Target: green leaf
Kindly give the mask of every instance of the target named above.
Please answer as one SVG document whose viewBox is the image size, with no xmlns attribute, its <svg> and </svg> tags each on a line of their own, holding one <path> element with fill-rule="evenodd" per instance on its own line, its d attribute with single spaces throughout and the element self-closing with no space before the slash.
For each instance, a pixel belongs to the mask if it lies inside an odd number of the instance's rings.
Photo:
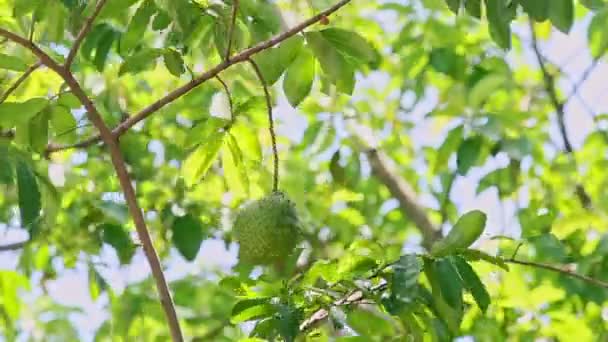
<svg viewBox="0 0 608 342">
<path fill-rule="evenodd" d="M 30 121 L 29 126 L 30 144 L 33 150 L 39 153 L 43 153 L 46 148 L 48 142 L 49 110 L 45 109 L 39 113 L 33 118 Z"/>
<path fill-rule="evenodd" d="M 121 54 L 126 55 L 139 43 L 141 42 L 148 26 L 150 20 L 156 11 L 156 7 L 153 0 L 144 0 L 133 16 L 128 26 L 127 30 L 122 36 L 120 42 L 120 50 Z"/>
<path fill-rule="evenodd" d="M 525 12 L 532 18 L 536 21 L 540 22 L 546 20 L 549 16 L 549 10 L 553 1 L 551 0 L 519 0 L 519 2 L 522 6 Z"/>
<path fill-rule="evenodd" d="M 79 99 L 71 92 L 64 92 L 59 95 L 57 99 L 57 104 L 61 106 L 65 107 L 69 109 L 74 109 L 82 107 L 82 105 Z"/>
<path fill-rule="evenodd" d="M 477 274 L 468 262 L 466 262 L 463 258 L 456 256 L 450 258 L 452 262 L 455 266 L 463 282 L 464 286 L 472 295 L 482 312 L 485 313 L 491 301 L 490 296 Z"/>
<path fill-rule="evenodd" d="M 285 78 L 283 82 L 283 88 L 288 100 L 293 107 L 297 107 L 308 95 L 312 89 L 315 73 L 315 60 L 313 54 L 307 49 L 303 49 L 287 70 Z"/>
<path fill-rule="evenodd" d="M 397 299 L 403 302 L 413 304 L 415 296 L 422 265 L 417 255 L 403 255 L 396 264 L 393 265 L 394 272 L 392 276 L 391 289 L 391 293 Z"/>
<path fill-rule="evenodd" d="M 294 342 L 299 333 L 299 326 L 302 314 L 302 312 L 296 308 L 285 305 L 278 305 L 278 329 L 280 334 L 283 338 L 285 342 Z"/>
<path fill-rule="evenodd" d="M 479 19 L 481 18 L 481 12 L 482 14 L 481 5 L 481 0 L 465 0 L 465 9 L 466 11 L 469 15 Z"/>
<path fill-rule="evenodd" d="M 97 40 L 97 45 L 95 51 L 95 56 L 93 62 L 99 72 L 105 70 L 105 64 L 110 51 L 112 46 L 116 40 L 120 38 L 120 33 L 110 28 L 106 30 L 101 34 Z"/>
<path fill-rule="evenodd" d="M 387 316 L 383 317 L 379 314 L 374 312 L 362 309 L 356 309 L 347 314 L 347 324 L 360 335 L 370 338 L 395 336 L 394 327 Z"/>
<path fill-rule="evenodd" d="M 50 123 L 56 135 L 63 135 L 72 130 L 74 130 L 77 125 L 76 121 L 70 110 L 65 107 L 61 106 L 55 106 L 51 108 L 49 116 L 50 116 Z"/>
<path fill-rule="evenodd" d="M 367 64 L 376 62 L 377 54 L 371 44 L 364 38 L 355 32 L 337 28 L 330 28 L 319 31 L 323 37 L 334 46 L 334 48 L 344 55 L 353 58 L 359 63 Z"/>
<path fill-rule="evenodd" d="M 14 179 L 14 165 L 11 157 L 12 153 L 7 144 L 0 142 L 0 184 L 12 184 Z"/>
<path fill-rule="evenodd" d="M 508 14 L 515 9 L 510 9 L 507 5 L 507 1 L 503 0 L 485 0 L 486 6 L 486 13 L 491 37 L 498 45 L 504 49 L 511 49 L 511 34 L 510 23 L 513 16 Z"/>
<path fill-rule="evenodd" d="M 164 51 L 163 57 L 164 63 L 168 71 L 173 75 L 178 77 L 185 72 L 184 62 L 182 56 L 176 50 L 172 49 L 168 49 Z"/>
<path fill-rule="evenodd" d="M 564 33 L 568 33 L 573 25 L 575 14 L 575 12 L 573 0 L 551 0 L 551 4 L 549 8 L 549 18 L 554 26 Z"/>
<path fill-rule="evenodd" d="M 236 124 L 231 127 L 231 134 L 238 138 L 238 144 L 242 151 L 244 159 L 249 160 L 256 162 L 262 162 L 262 152 L 256 129 L 255 127 L 251 127 L 245 124 L 238 120 Z"/>
<path fill-rule="evenodd" d="M 131 260 L 135 252 L 135 247 L 127 231 L 123 229 L 121 225 L 105 223 L 98 227 L 98 230 L 101 230 L 103 235 L 102 240 L 112 246 L 116 251 L 119 258 L 121 264 L 128 264 Z"/>
<path fill-rule="evenodd" d="M 17 57 L 1 53 L 0 54 L 0 69 L 4 69 L 22 72 L 23 71 L 27 70 L 28 66 L 23 60 L 22 58 Z"/>
<path fill-rule="evenodd" d="M 474 136 L 467 139 L 461 143 L 458 149 L 457 154 L 457 167 L 459 175 L 465 175 L 470 169 L 473 166 L 477 163 L 481 150 L 483 144 L 483 140 L 481 136 Z"/>
<path fill-rule="evenodd" d="M 459 14 L 462 4 L 462 0 L 445 0 L 446 3 L 449 9 L 455 14 Z"/>
<path fill-rule="evenodd" d="M 198 253 L 205 234 L 202 222 L 198 219 L 187 213 L 185 216 L 176 218 L 173 222 L 172 227 L 172 242 L 177 249 L 184 258 L 189 261 L 193 261 L 196 257 Z"/>
<path fill-rule="evenodd" d="M 436 261 L 436 269 L 440 290 L 441 288 L 441 293 L 447 304 L 458 311 L 462 310 L 463 306 L 462 291 L 463 291 L 462 282 L 453 264 L 447 258 L 443 258 Z"/>
<path fill-rule="evenodd" d="M 506 271 L 510 271 L 508 265 L 499 257 L 493 256 L 481 251 L 472 249 L 466 249 L 461 255 L 468 261 L 484 261 L 491 264 L 500 267 Z"/>
<path fill-rule="evenodd" d="M 208 140 L 189 155 L 182 165 L 182 175 L 188 187 L 192 186 L 202 178 L 203 178 L 215 160 L 219 152 L 226 134 L 225 131 L 222 130 L 211 135 Z"/>
<path fill-rule="evenodd" d="M 21 225 L 30 232 L 30 236 L 34 237 L 37 233 L 41 207 L 41 196 L 37 182 L 34 173 L 29 164 L 21 160 L 17 160 L 16 167 L 18 194 L 18 199 L 21 222 Z"/>
<path fill-rule="evenodd" d="M 353 92 L 355 83 L 354 68 L 335 47 L 332 42 L 327 40 L 322 33 L 316 31 L 304 34 L 308 44 L 312 49 L 315 56 L 319 62 L 323 71 L 329 78 L 339 91 L 350 95 Z"/>
<path fill-rule="evenodd" d="M 473 210 L 463 214 L 449 232 L 447 236 L 440 240 L 434 243 L 431 249 L 431 254 L 435 256 L 443 256 L 458 252 L 467 248 L 475 242 L 482 234 L 485 228 L 487 217 L 484 213 L 478 210 Z"/>
<path fill-rule="evenodd" d="M 274 48 L 268 49 L 256 55 L 252 58 L 259 67 L 266 82 L 269 86 L 274 84 L 280 78 L 283 73 L 296 58 L 302 48 L 303 42 L 303 37 L 298 35 L 290 38 L 281 43 L 278 47 Z"/>
<path fill-rule="evenodd" d="M 271 298 L 265 297 L 263 298 L 249 298 L 238 301 L 233 307 L 231 313 L 231 322 L 234 324 L 262 318 L 270 316 L 276 312 L 275 306 L 271 304 Z"/>
<path fill-rule="evenodd" d="M 0 104 L 0 126 L 7 128 L 14 127 L 15 125 L 28 123 L 31 119 L 48 105 L 48 100 L 44 98 L 36 97 L 27 100 L 24 102 L 4 102 Z"/>
<path fill-rule="evenodd" d="M 608 30 L 606 27 L 606 22 L 608 22 L 608 7 L 596 13 L 593 17 L 588 27 L 587 37 L 588 37 L 589 48 L 592 56 L 596 59 L 599 59 L 602 55 L 608 51 Z"/>
<path fill-rule="evenodd" d="M 156 62 L 156 59 L 161 56 L 163 50 L 159 49 L 142 49 L 131 56 L 127 57 L 121 65 L 119 69 L 119 77 L 127 73 L 132 73 L 134 74 L 153 68 Z"/>
<path fill-rule="evenodd" d="M 243 159 L 243 155 L 241 150 L 234 135 L 233 136 L 230 132 L 225 140 L 225 148 L 222 154 L 222 164 L 226 181 L 230 189 L 234 191 L 240 197 L 246 197 L 249 193 L 249 177 Z"/>
<path fill-rule="evenodd" d="M 453 152 L 458 149 L 463 139 L 463 135 L 464 129 L 463 125 L 459 125 L 448 133 L 444 141 L 438 150 L 434 166 L 434 172 L 436 173 L 443 169 L 447 168 L 449 159 Z"/>
</svg>

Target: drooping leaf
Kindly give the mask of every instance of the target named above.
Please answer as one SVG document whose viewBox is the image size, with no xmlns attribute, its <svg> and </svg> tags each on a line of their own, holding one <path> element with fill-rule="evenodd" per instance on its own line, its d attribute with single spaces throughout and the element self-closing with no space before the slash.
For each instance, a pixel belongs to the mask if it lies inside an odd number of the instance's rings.
<svg viewBox="0 0 608 342">
<path fill-rule="evenodd" d="M 588 27 L 587 32 L 589 48 L 592 56 L 596 59 L 600 58 L 608 49 L 608 31 L 606 28 L 605 23 L 608 22 L 608 8 L 606 8 L 598 12 L 594 15 Z"/>
<path fill-rule="evenodd" d="M 131 19 L 126 32 L 122 36 L 120 42 L 120 50 L 121 54 L 126 55 L 141 41 L 147 28 L 151 18 L 157 10 L 153 0 L 144 0 Z"/>
<path fill-rule="evenodd" d="M 205 234 L 203 225 L 201 221 L 190 214 L 186 214 L 185 216 L 179 217 L 174 220 L 172 226 L 172 240 L 173 244 L 184 258 L 189 261 L 193 261 L 198 253 Z"/>
<path fill-rule="evenodd" d="M 215 160 L 222 146 L 225 135 L 225 131 L 222 130 L 211 135 L 208 140 L 189 155 L 182 165 L 182 176 L 183 176 L 187 186 L 192 186 L 202 178 L 203 178 Z"/>
<path fill-rule="evenodd" d="M 330 28 L 319 31 L 323 37 L 334 46 L 334 48 L 344 55 L 354 59 L 360 63 L 367 64 L 376 62 L 377 56 L 372 45 L 364 38 L 355 32 L 338 28 Z"/>
<path fill-rule="evenodd" d="M 102 240 L 114 248 L 119 258 L 121 264 L 128 264 L 131 260 L 135 252 L 135 247 L 127 231 L 120 225 L 109 223 L 103 223 L 98 228 L 102 233 Z"/>
<path fill-rule="evenodd" d="M 485 0 L 486 8 L 486 13 L 491 37 L 498 45 L 504 49 L 511 49 L 511 31 L 510 24 L 514 15 L 515 7 L 509 8 L 506 0 Z"/>
<path fill-rule="evenodd" d="M 16 165 L 17 184 L 18 190 L 19 209 L 22 227 L 26 229 L 30 232 L 30 236 L 34 237 L 37 233 L 41 207 L 41 194 L 34 173 L 29 164 L 22 160 L 17 160 Z"/>
<path fill-rule="evenodd" d="M 473 296 L 481 311 L 485 313 L 491 301 L 490 296 L 481 280 L 471 265 L 462 258 L 457 256 L 455 256 L 450 259 L 455 266 L 463 282 L 464 286 Z"/>
<path fill-rule="evenodd" d="M 573 0 L 551 0 L 551 4 L 549 7 L 549 18 L 555 27 L 559 29 L 562 33 L 568 33 L 573 24 L 575 15 L 575 9 L 574 5 Z"/>
<path fill-rule="evenodd" d="M 283 83 L 283 88 L 288 100 L 293 107 L 297 107 L 308 95 L 312 89 L 315 73 L 315 62 L 314 57 L 308 49 L 303 49 L 298 56 L 288 68 Z"/>
<path fill-rule="evenodd" d="M 463 304 L 462 294 L 463 286 L 462 282 L 454 266 L 448 258 L 443 258 L 436 261 L 436 270 L 442 295 L 448 305 L 458 311 L 462 310 Z"/>
<path fill-rule="evenodd" d="M 119 76 L 123 75 L 127 73 L 132 73 L 134 74 L 153 68 L 156 63 L 156 59 L 162 55 L 162 49 L 143 49 L 128 57 L 126 57 L 125 61 L 121 65 L 119 71 Z"/>
<path fill-rule="evenodd" d="M 265 298 L 249 298 L 240 300 L 233 306 L 231 314 L 231 322 L 235 324 L 261 318 L 267 317 L 276 312 L 275 306 L 271 304 L 271 298 L 263 297 Z"/>
<path fill-rule="evenodd" d="M 4 69 L 8 70 L 19 71 L 21 72 L 27 70 L 28 66 L 23 60 L 23 59 L 13 56 L 1 53 L 0 54 L 0 69 Z"/>
<path fill-rule="evenodd" d="M 281 43 L 278 47 L 268 49 L 254 56 L 253 59 L 260 69 L 265 80 L 268 85 L 273 85 L 277 81 L 298 55 L 302 47 L 304 41 L 303 37 L 298 35 L 290 38 Z"/>
<path fill-rule="evenodd" d="M 309 32 L 305 34 L 306 41 L 311 48 L 315 56 L 319 62 L 323 71 L 330 79 L 333 84 L 335 84 L 338 90 L 347 94 L 352 94 L 355 85 L 354 68 L 336 48 L 333 43 L 327 40 L 322 33 L 317 31 L 315 32 Z"/>
<path fill-rule="evenodd" d="M 473 166 L 477 163 L 482 147 L 483 143 L 483 139 L 479 136 L 475 136 L 466 139 L 462 142 L 458 148 L 457 155 L 457 163 L 458 173 L 461 175 L 465 175 L 470 169 Z"/>
<path fill-rule="evenodd" d="M 167 49 L 163 54 L 163 60 L 166 67 L 169 72 L 173 75 L 178 77 L 185 72 L 184 62 L 182 57 L 179 52 L 173 49 Z"/>
</svg>

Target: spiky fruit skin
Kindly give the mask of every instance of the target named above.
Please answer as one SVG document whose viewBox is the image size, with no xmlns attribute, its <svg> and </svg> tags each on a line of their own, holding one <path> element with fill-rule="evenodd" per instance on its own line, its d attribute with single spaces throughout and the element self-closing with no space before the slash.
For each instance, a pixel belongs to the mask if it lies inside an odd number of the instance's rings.
<svg viewBox="0 0 608 342">
<path fill-rule="evenodd" d="M 294 203 L 288 199 L 286 195 L 281 192 L 273 192 L 273 193 L 251 203 L 243 208 L 237 213 L 234 223 L 233 230 L 236 240 L 239 244 L 239 259 L 243 262 L 258 265 L 268 265 L 285 258 L 292 253 L 298 241 L 299 229 L 299 223 Z"/>
</svg>

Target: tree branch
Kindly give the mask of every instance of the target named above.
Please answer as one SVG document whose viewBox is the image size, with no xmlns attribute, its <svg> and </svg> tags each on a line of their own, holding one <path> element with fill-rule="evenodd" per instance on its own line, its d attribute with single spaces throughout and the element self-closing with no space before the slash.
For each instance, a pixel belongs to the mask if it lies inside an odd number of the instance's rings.
<svg viewBox="0 0 608 342">
<path fill-rule="evenodd" d="M 0 252 L 8 251 L 12 251 L 20 249 L 24 247 L 30 240 L 29 239 L 27 240 L 21 241 L 4 245 L 0 245 Z"/>
<path fill-rule="evenodd" d="M 134 115 L 131 116 L 112 130 L 114 137 L 119 137 L 135 125 L 160 109 L 181 97 L 199 85 L 216 76 L 221 72 L 236 64 L 246 61 L 256 54 L 268 49 L 297 34 L 335 12 L 350 2 L 352 0 L 341 0 L 333 6 L 286 31 L 273 37 L 250 48 L 246 49 L 235 55 L 228 61 L 224 61 L 193 79 L 180 87 L 175 89 L 162 98 L 151 104 Z M 89 146 L 101 140 L 101 136 L 97 135 L 88 139 L 84 142 L 66 146 L 56 146 L 52 152 L 77 147 L 84 147 Z"/>
<path fill-rule="evenodd" d="M 29 77 L 31 73 L 32 73 L 42 65 L 40 62 L 36 62 L 25 70 L 23 74 L 0 96 L 0 103 L 3 103 L 10 95 L 13 92 Z"/>
<path fill-rule="evenodd" d="M 596 286 L 601 287 L 608 289 L 608 282 L 607 282 L 594 278 L 581 274 L 575 272 L 566 268 L 543 263 L 519 260 L 512 258 L 508 259 L 503 259 L 504 262 L 509 263 L 523 265 L 547 270 L 555 272 L 574 278 L 581 280 Z"/>
<path fill-rule="evenodd" d="M 233 0 L 232 9 L 231 21 L 228 33 L 228 39 L 225 58 L 226 61 L 229 61 L 230 59 L 232 47 L 232 43 L 234 38 L 234 32 L 235 28 L 238 9 L 239 4 L 239 0 Z"/>
<path fill-rule="evenodd" d="M 94 21 L 101 11 L 107 0 L 98 0 L 95 8 L 92 14 L 86 20 L 84 25 L 79 32 L 69 53 L 65 61 L 64 66 L 67 70 L 69 70 L 74 59 L 82 42 L 91 29 Z"/>
<path fill-rule="evenodd" d="M 272 102 L 268 86 L 260 69 L 258 65 L 251 59 L 247 60 L 252 66 L 254 70 L 256 75 L 260 82 L 263 88 L 266 102 L 268 118 L 268 125 L 269 131 L 271 138 L 271 142 L 272 146 L 274 167 L 273 171 L 273 191 L 278 191 L 279 175 L 279 159 L 276 140 L 276 136 L 274 128 L 274 123 Z"/>
<path fill-rule="evenodd" d="M 538 41 L 534 27 L 534 23 L 531 18 L 529 22 L 532 38 L 532 47 L 543 76 L 545 89 L 556 112 L 557 120 L 561 137 L 567 154 L 573 155 L 574 150 L 566 130 L 565 118 L 564 103 L 558 99 L 556 83 L 554 78 L 546 67 L 544 58 L 539 48 Z M 592 205 L 591 199 L 584 187 L 579 183 L 577 182 L 575 192 L 579 200 L 585 209 L 589 209 Z M 572 156 L 572 160 L 576 163 L 574 157 Z"/>
<path fill-rule="evenodd" d="M 117 139 L 106 125 L 96 107 L 69 70 L 65 67 L 60 65 L 36 45 L 24 38 L 0 28 L 0 36 L 3 36 L 28 49 L 39 58 L 41 62 L 62 77 L 73 93 L 80 101 L 87 111 L 87 116 L 99 131 L 102 140 L 109 150 L 112 162 L 116 172 L 130 212 L 136 227 L 137 232 L 157 286 L 161 303 L 166 315 L 172 337 L 175 342 L 182 342 L 183 339 L 174 304 L 170 294 L 160 261 L 156 252 L 141 209 L 138 204 L 136 195 L 120 150 Z"/>
</svg>

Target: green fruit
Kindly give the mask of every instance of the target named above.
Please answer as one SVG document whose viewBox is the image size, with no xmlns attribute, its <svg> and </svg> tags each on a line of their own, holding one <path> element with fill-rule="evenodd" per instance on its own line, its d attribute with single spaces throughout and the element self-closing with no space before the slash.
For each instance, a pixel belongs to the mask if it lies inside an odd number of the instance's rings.
<svg viewBox="0 0 608 342">
<path fill-rule="evenodd" d="M 438 257 L 448 255 L 467 248 L 476 241 L 483 232 L 485 227 L 487 217 L 484 213 L 478 210 L 473 210 L 461 216 L 446 237 L 436 242 L 431 249 L 431 254 Z"/>
<path fill-rule="evenodd" d="M 292 253 L 297 243 L 299 231 L 299 224 L 295 206 L 282 192 L 273 192 L 273 193 L 246 206 L 239 211 L 235 219 L 233 229 L 236 241 L 239 242 L 239 259 L 246 263 L 262 265 L 271 264 L 284 258 Z"/>
</svg>

